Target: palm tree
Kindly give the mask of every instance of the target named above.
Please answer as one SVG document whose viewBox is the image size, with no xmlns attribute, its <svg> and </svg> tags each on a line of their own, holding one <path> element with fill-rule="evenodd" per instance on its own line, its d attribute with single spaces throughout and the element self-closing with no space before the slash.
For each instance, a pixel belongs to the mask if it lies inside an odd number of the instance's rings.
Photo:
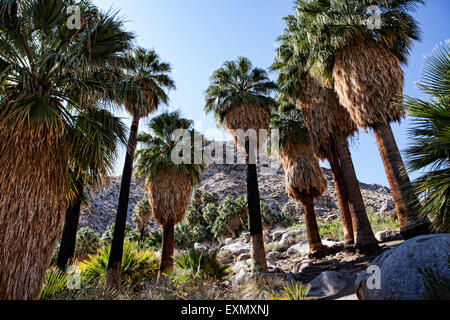
<svg viewBox="0 0 450 320">
<path fill-rule="evenodd" d="M 66 26 L 68 8 L 74 2 L 66 0 L 9 0 L 0 2 L 0 84 L 0 136 L 0 182 L 0 224 L 2 228 L 0 235 L 0 299 L 34 299 L 38 297 L 45 278 L 45 273 L 62 231 L 66 209 L 67 175 L 71 151 L 68 134 L 75 122 L 69 111 L 69 106 L 82 109 L 86 107 L 85 101 L 93 97 L 101 98 L 110 84 L 99 76 L 87 79 L 86 74 L 109 67 L 120 66 L 119 56 L 129 48 L 132 35 L 124 31 L 122 23 L 114 14 L 100 12 L 88 1 L 81 2 L 82 23 L 80 29 L 69 30 Z M 74 90 L 80 93 L 81 101 L 70 101 Z"/>
<path fill-rule="evenodd" d="M 144 198 L 136 205 L 135 210 L 135 214 L 133 217 L 134 222 L 140 235 L 140 240 L 142 241 L 144 237 L 144 233 L 147 227 L 150 217 L 151 219 L 152 213 L 152 208 L 148 199 L 149 198 Z"/>
<path fill-rule="evenodd" d="M 311 76 L 308 69 L 309 65 L 309 49 L 305 42 L 306 34 L 301 26 L 301 22 L 294 16 L 285 17 L 286 27 L 283 35 L 279 38 L 280 46 L 277 51 L 277 57 L 271 69 L 279 72 L 279 83 L 282 100 L 290 103 L 297 104 L 302 113 L 305 123 L 309 130 L 312 143 L 316 154 L 320 159 L 329 161 L 331 167 L 343 225 L 345 242 L 347 250 L 351 251 L 355 243 L 358 250 L 367 253 L 378 250 L 378 246 L 369 222 L 350 153 L 347 138 L 354 135 L 357 129 L 346 110 L 340 105 L 337 97 L 333 90 L 322 86 Z"/>
<path fill-rule="evenodd" d="M 277 103 L 270 95 L 278 87 L 275 83 L 269 80 L 266 71 L 258 68 L 253 68 L 251 63 L 247 58 L 241 57 L 234 61 L 228 61 L 212 75 L 210 85 L 206 92 L 206 101 L 205 112 L 214 114 L 219 125 L 224 126 L 231 132 L 235 130 L 254 130 L 258 131 L 262 129 L 268 130 L 270 122 L 270 111 Z M 245 145 L 232 134 L 235 142 L 240 148 L 245 148 L 247 169 L 247 184 L 249 215 L 249 225 L 251 237 L 252 253 L 252 258 L 258 268 L 267 272 L 267 264 L 265 255 L 260 207 L 260 198 L 258 184 L 256 163 L 251 160 L 255 159 L 255 143 L 251 143 L 249 138 L 245 138 Z"/>
<path fill-rule="evenodd" d="M 305 211 L 305 218 L 310 249 L 310 257 L 323 257 L 325 254 L 325 249 L 322 244 L 316 217 L 314 206 L 314 202 L 317 198 L 321 197 L 327 188 L 327 183 L 322 171 L 310 140 L 309 133 L 303 121 L 300 111 L 296 109 L 295 105 L 287 106 L 279 113 L 274 114 L 272 118 L 271 125 L 272 129 L 278 129 L 280 133 L 280 158 L 285 171 L 286 187 L 289 196 L 295 200 L 303 204 Z"/>
<path fill-rule="evenodd" d="M 400 0 L 378 1 L 382 24 L 381 29 L 372 29 L 362 23 L 371 17 L 366 10 L 372 3 L 368 1 L 351 0 L 347 1 L 317 0 L 309 1 L 297 0 L 297 13 L 306 31 L 309 44 L 313 53 L 311 70 L 312 74 L 326 84 L 334 86 L 341 104 L 347 109 L 356 125 L 366 130 L 369 128 L 373 129 L 391 188 L 398 215 L 402 236 L 406 239 L 429 232 L 429 221 L 419 218 L 420 203 L 417 199 L 411 203 L 407 203 L 404 192 L 411 184 L 407 174 L 390 125 L 391 122 L 399 122 L 405 115 L 403 110 L 394 106 L 403 94 L 404 75 L 400 63 L 407 63 L 407 55 L 414 40 L 419 40 L 419 26 L 409 13 L 423 0 Z"/>
<path fill-rule="evenodd" d="M 133 170 L 133 165 L 137 142 L 139 123 L 140 119 L 146 117 L 157 109 L 162 104 L 167 104 L 169 99 L 167 91 L 175 88 L 174 81 L 168 76 L 172 69 L 169 63 L 161 62 L 157 53 L 153 50 L 148 50 L 141 48 L 137 48 L 128 56 L 129 66 L 125 71 L 124 78 L 120 86 L 120 96 L 122 97 L 118 102 L 123 103 L 127 112 L 132 116 L 132 122 L 123 172 L 115 225 L 111 247 L 111 253 L 109 258 L 106 283 L 108 287 L 119 287 L 121 278 L 121 270 L 126 223 L 128 212 L 129 195 Z"/>
<path fill-rule="evenodd" d="M 405 106 L 413 118 L 413 124 L 410 130 L 410 135 L 413 142 L 407 151 L 409 168 L 414 171 L 425 171 L 425 173 L 413 182 L 411 190 L 413 200 L 418 196 L 422 201 L 423 206 L 420 212 L 424 217 L 430 217 L 436 232 L 450 233 L 450 41 L 446 41 L 433 56 L 427 58 L 424 72 L 423 83 L 418 85 L 423 93 L 431 98 L 427 101 L 406 97 Z"/>
<path fill-rule="evenodd" d="M 95 108 L 90 108 L 75 116 L 75 123 L 74 127 L 69 135 L 71 143 L 72 159 L 70 166 L 69 178 L 71 190 L 69 196 L 71 200 L 66 212 L 65 221 L 57 261 L 57 265 L 60 270 L 65 271 L 67 264 L 74 256 L 78 226 L 84 194 L 85 185 L 89 185 L 93 187 L 97 186 L 102 182 L 101 178 L 106 176 L 112 172 L 115 160 L 118 155 L 118 147 L 119 143 L 125 144 L 126 140 L 126 127 L 120 119 L 114 116 L 108 111 Z"/>
<path fill-rule="evenodd" d="M 181 129 L 187 130 L 189 136 L 193 138 L 192 120 L 183 119 L 179 111 L 164 113 L 152 119 L 149 124 L 150 133 L 140 134 L 138 140 L 143 146 L 136 154 L 137 174 L 145 183 L 147 187 L 148 197 L 152 210 L 154 218 L 163 228 L 162 253 L 158 279 L 172 270 L 173 266 L 174 240 L 174 227 L 183 220 L 190 201 L 192 188 L 199 180 L 202 165 L 193 162 L 177 164 L 172 160 L 172 154 L 179 152 L 180 147 L 184 146 L 183 138 L 173 140 L 172 135 L 176 130 Z M 194 146 L 192 142 L 188 148 L 193 151 Z"/>
</svg>

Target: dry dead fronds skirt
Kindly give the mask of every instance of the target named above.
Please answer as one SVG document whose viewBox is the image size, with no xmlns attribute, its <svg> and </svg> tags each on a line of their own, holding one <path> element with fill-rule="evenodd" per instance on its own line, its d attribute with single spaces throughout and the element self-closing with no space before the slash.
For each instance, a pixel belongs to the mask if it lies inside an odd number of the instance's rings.
<svg viewBox="0 0 450 320">
<path fill-rule="evenodd" d="M 191 191 L 191 184 L 187 175 L 183 172 L 178 172 L 172 169 L 168 169 L 156 174 L 151 177 L 148 187 L 148 193 L 149 199 L 153 212 L 153 216 L 159 225 L 173 224 L 175 225 L 183 221 L 190 199 Z"/>
<path fill-rule="evenodd" d="M 67 203 L 66 198 L 66 179 L 68 167 L 68 151 L 62 140 L 61 134 L 31 133 L 21 133 L 7 125 L 0 125 L 0 274 L 0 300 L 7 299 L 35 299 L 39 297 L 40 291 L 45 279 L 45 274 L 62 231 Z"/>
<path fill-rule="evenodd" d="M 329 150 L 330 141 L 333 141 L 335 136 L 341 136 L 346 138 L 357 131 L 357 127 L 351 119 L 349 113 L 344 107 L 340 105 L 338 97 L 333 89 L 322 87 L 319 82 L 312 77 L 309 73 L 304 73 L 301 78 L 301 87 L 297 89 L 298 107 L 301 111 L 310 135 L 316 154 L 324 161 L 329 155 Z"/>
<path fill-rule="evenodd" d="M 234 142 L 239 148 L 245 149 L 245 141 L 249 139 L 242 139 L 242 141 L 239 141 L 238 137 L 235 136 L 233 131 L 237 130 L 241 130 L 245 133 L 249 130 L 255 130 L 256 134 L 256 141 L 258 148 L 260 144 L 266 142 L 259 139 L 260 130 L 268 130 L 270 123 L 270 115 L 269 111 L 265 108 L 261 106 L 255 105 L 244 105 L 237 107 L 233 108 L 226 114 L 225 121 L 225 125 L 228 131 L 233 137 Z"/>
<path fill-rule="evenodd" d="M 304 203 L 304 199 L 311 198 L 316 199 L 323 195 L 327 188 L 327 183 L 311 144 L 305 144 L 298 140 L 292 138 L 287 140 L 280 153 L 280 157 L 285 171 L 286 187 L 289 196 L 295 200 Z"/>
<path fill-rule="evenodd" d="M 337 53 L 333 73 L 335 88 L 338 94 L 340 102 L 349 112 L 353 121 L 360 127 L 365 129 L 394 121 L 399 121 L 404 115 L 404 111 L 396 106 L 395 104 L 401 100 L 404 82 L 404 75 L 398 59 L 394 53 L 380 44 L 370 40 L 361 40 L 350 45 Z"/>
</svg>

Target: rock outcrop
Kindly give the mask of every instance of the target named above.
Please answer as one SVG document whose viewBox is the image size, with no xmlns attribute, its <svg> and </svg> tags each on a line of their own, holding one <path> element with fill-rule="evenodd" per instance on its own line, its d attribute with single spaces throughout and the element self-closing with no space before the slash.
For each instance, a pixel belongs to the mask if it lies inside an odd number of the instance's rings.
<svg viewBox="0 0 450 320">
<path fill-rule="evenodd" d="M 87 190 L 87 204 L 83 209 L 79 227 L 90 226 L 98 233 L 103 233 L 107 227 L 114 223 L 119 195 L 121 179 L 120 177 L 111 177 L 97 190 Z M 201 174 L 201 183 L 196 187 L 202 191 L 217 192 L 221 200 L 230 195 L 236 197 L 246 193 L 246 170 L 245 165 L 225 165 L 219 164 L 210 166 Z M 262 201 L 266 202 L 273 211 L 278 212 L 282 211 L 300 219 L 303 214 L 303 207 L 289 198 L 285 190 L 284 172 L 281 165 L 276 169 L 264 170 L 268 168 L 264 164 L 259 166 L 259 187 Z M 375 213 L 389 211 L 392 198 L 390 190 L 386 187 L 361 183 L 361 190 L 367 208 L 372 208 Z M 323 169 L 329 187 L 324 196 L 316 201 L 316 212 L 323 220 L 331 221 L 339 218 L 339 213 L 334 185 L 330 169 Z M 140 180 L 133 180 L 131 184 L 130 200 L 128 212 L 128 223 L 132 224 L 131 218 L 135 205 L 146 196 L 144 186 Z M 263 159 L 263 163 L 267 163 L 267 159 Z M 158 227 L 153 224 L 154 229 Z"/>
</svg>

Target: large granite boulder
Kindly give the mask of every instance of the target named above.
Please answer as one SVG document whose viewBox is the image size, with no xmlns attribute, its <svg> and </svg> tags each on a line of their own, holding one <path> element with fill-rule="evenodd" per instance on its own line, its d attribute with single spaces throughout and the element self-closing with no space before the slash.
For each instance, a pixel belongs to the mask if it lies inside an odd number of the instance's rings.
<svg viewBox="0 0 450 320">
<path fill-rule="evenodd" d="M 419 271 L 428 269 L 439 272 L 443 277 L 450 278 L 450 234 L 438 234 L 417 237 L 409 240 L 397 247 L 385 252 L 373 261 L 371 268 L 368 272 L 364 272 L 359 275 L 356 281 L 355 286 L 356 293 L 359 299 L 364 300 L 421 300 L 427 298 L 424 296 L 425 288 L 424 275 Z"/>
</svg>

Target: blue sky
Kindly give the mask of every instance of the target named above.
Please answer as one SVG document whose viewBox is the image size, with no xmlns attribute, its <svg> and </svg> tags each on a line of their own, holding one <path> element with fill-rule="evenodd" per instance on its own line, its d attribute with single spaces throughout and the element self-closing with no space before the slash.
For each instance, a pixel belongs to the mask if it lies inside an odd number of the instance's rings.
<svg viewBox="0 0 450 320">
<path fill-rule="evenodd" d="M 201 122 L 203 132 L 210 133 L 216 128 L 213 118 L 203 114 L 204 92 L 208 86 L 211 74 L 226 61 L 235 59 L 241 55 L 248 57 L 254 65 L 263 68 L 268 68 L 273 61 L 275 49 L 275 40 L 282 32 L 284 28 L 282 18 L 293 11 L 293 0 L 129 0 L 93 0 L 99 7 L 106 10 L 112 8 L 120 11 L 119 15 L 124 18 L 128 30 L 135 32 L 138 45 L 156 50 L 164 61 L 170 62 L 173 67 L 172 77 L 176 82 L 177 90 L 170 93 L 170 110 L 180 109 L 186 117 Z M 450 0 L 426 0 L 426 6 L 421 6 L 415 16 L 422 28 L 423 40 L 414 45 L 408 66 L 404 67 L 406 80 L 405 85 L 405 95 L 420 96 L 413 82 L 420 80 L 425 55 L 429 55 L 434 47 L 450 37 Z M 358 138 L 352 142 L 352 154 L 359 181 L 389 186 L 375 140 L 372 132 L 367 133 L 361 132 Z M 392 125 L 400 149 L 404 150 L 409 143 L 407 132 L 409 124 L 406 119 L 401 125 Z M 124 160 L 122 156 L 117 163 L 116 174 L 121 174 Z M 141 121 L 141 130 L 145 130 L 145 121 Z M 128 115 L 121 113 L 124 118 Z"/>
</svg>

